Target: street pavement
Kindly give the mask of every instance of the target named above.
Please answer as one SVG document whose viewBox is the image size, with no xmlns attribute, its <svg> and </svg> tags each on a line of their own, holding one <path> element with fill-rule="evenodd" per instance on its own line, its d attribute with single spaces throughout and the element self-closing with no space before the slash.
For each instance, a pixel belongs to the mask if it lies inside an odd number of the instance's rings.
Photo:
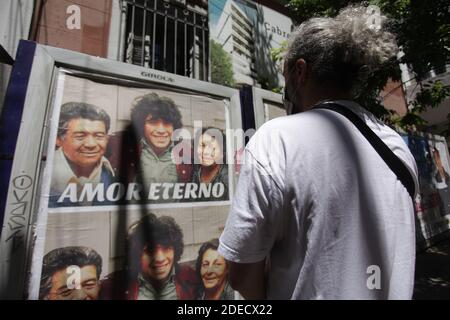
<svg viewBox="0 0 450 320">
<path fill-rule="evenodd" d="M 416 253 L 416 259 L 415 284 L 414 290 L 413 299 L 418 300 L 427 300 L 431 299 L 436 300 L 450 299 L 450 237 L 447 238 L 427 249 Z"/>
</svg>

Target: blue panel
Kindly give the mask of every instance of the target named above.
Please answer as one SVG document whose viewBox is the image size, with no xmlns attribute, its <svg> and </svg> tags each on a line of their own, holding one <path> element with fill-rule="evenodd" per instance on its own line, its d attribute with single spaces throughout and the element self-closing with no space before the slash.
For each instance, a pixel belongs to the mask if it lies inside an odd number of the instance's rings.
<svg viewBox="0 0 450 320">
<path fill-rule="evenodd" d="M 36 47 L 36 43 L 28 41 L 20 41 L 16 57 L 15 63 L 13 67 L 5 99 L 4 106 L 0 119 L 0 153 L 1 157 L 0 164 L 0 221 L 4 222 L 3 220 L 9 182 L 15 149 L 20 128 L 23 110 Z"/>
<path fill-rule="evenodd" d="M 253 95 L 252 86 L 244 85 L 240 90 L 241 113 L 242 119 L 242 125 L 244 132 L 250 129 L 255 129 L 256 126 L 255 121 L 254 106 L 253 99 Z M 246 145 L 248 141 L 245 141 Z"/>
</svg>

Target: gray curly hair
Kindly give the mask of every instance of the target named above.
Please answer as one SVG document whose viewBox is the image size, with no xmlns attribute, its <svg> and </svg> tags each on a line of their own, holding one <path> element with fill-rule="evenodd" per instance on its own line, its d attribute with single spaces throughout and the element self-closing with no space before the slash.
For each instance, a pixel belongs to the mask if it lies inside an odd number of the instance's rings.
<svg viewBox="0 0 450 320">
<path fill-rule="evenodd" d="M 374 12 L 372 7 L 361 5 L 351 5 L 343 9 L 335 18 L 312 18 L 299 25 L 289 38 L 287 51 L 284 57 L 287 72 L 291 71 L 297 60 L 303 58 L 310 67 L 312 78 L 318 83 L 339 88 L 350 91 L 354 97 L 358 96 L 360 85 L 364 83 L 373 72 L 380 68 L 380 66 L 395 56 L 398 51 L 395 36 L 384 28 L 387 18 L 379 12 Z"/>
</svg>

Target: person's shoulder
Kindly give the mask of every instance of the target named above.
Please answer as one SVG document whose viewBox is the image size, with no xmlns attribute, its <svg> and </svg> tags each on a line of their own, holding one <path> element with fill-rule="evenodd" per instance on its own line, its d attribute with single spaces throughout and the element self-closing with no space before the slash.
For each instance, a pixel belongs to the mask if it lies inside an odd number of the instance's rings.
<svg viewBox="0 0 450 320">
<path fill-rule="evenodd" d="M 248 146 L 251 148 L 255 143 L 262 141 L 266 141 L 278 135 L 280 130 L 284 129 L 285 128 L 284 123 L 286 122 L 287 118 L 288 117 L 279 117 L 281 118 L 276 118 L 268 121 L 264 123 L 261 127 L 259 127 L 253 135 L 249 142 Z"/>
<path fill-rule="evenodd" d="M 176 273 L 176 277 L 178 281 L 192 282 L 196 282 L 197 281 L 197 277 L 194 269 L 191 267 L 187 265 L 179 265 L 177 268 Z"/>
<path fill-rule="evenodd" d="M 125 299 L 129 292 L 130 285 L 128 282 L 128 274 L 124 269 L 119 271 L 115 271 L 107 275 L 101 280 L 101 284 L 100 299 L 102 300 L 121 299 Z"/>
<path fill-rule="evenodd" d="M 377 126 L 377 133 L 381 139 L 396 155 L 400 157 L 405 161 L 415 162 L 414 158 L 406 142 L 402 136 L 395 130 L 389 126 L 385 124 Z"/>
<path fill-rule="evenodd" d="M 191 266 L 187 265 L 178 265 L 176 270 L 175 277 L 175 285 L 177 286 L 177 290 L 180 300 L 191 299 L 195 299 L 200 280 L 199 279 L 195 271 Z"/>
<path fill-rule="evenodd" d="M 286 128 L 286 126 L 295 125 L 296 122 L 302 119 L 306 115 L 302 114 L 298 114 L 294 115 L 289 115 L 278 117 L 277 117 L 266 122 L 256 131 L 259 132 L 270 132 L 274 130 L 280 130 L 284 128 Z"/>
<path fill-rule="evenodd" d="M 324 120 L 322 116 L 314 110 L 309 110 L 304 112 L 296 114 L 274 118 L 266 122 L 256 131 L 255 135 L 260 139 L 265 140 L 274 137 L 281 139 L 291 138 L 294 134 L 298 140 L 306 137 L 305 133 L 309 133 L 319 129 Z"/>
<path fill-rule="evenodd" d="M 303 133 L 309 122 L 303 120 L 309 117 L 301 114 L 279 117 L 266 122 L 261 127 L 257 129 L 247 145 L 246 149 L 254 156 L 258 158 L 265 155 L 274 156 L 274 149 L 282 153 L 283 146 L 290 143 L 293 138 L 297 139 L 303 139 L 306 137 Z"/>
<path fill-rule="evenodd" d="M 112 282 L 116 281 L 119 282 L 125 281 L 127 278 L 127 272 L 124 270 L 117 270 L 119 271 L 115 271 L 108 274 L 102 279 L 102 283 Z"/>
<path fill-rule="evenodd" d="M 375 120 L 368 124 L 371 129 L 375 132 L 382 141 L 401 161 L 406 167 L 410 173 L 413 178 L 415 185 L 416 193 L 419 189 L 418 174 L 417 163 L 406 142 L 399 132 L 398 132 L 393 128 L 379 120 L 375 121 Z"/>
</svg>

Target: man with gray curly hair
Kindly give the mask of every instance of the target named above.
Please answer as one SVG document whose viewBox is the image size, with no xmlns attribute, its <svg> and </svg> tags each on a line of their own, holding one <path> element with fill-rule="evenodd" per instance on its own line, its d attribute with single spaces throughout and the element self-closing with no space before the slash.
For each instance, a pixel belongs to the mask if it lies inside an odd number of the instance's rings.
<svg viewBox="0 0 450 320">
<path fill-rule="evenodd" d="M 367 76 L 397 54 L 394 36 L 383 28 L 385 17 L 377 13 L 375 17 L 369 8 L 362 6 L 352 6 L 344 9 L 335 18 L 313 18 L 300 25 L 291 35 L 284 66 L 286 107 L 289 115 L 269 121 L 260 128 L 246 147 L 244 161 L 228 220 L 220 241 L 219 253 L 230 263 L 230 281 L 233 288 L 249 299 L 411 299 L 413 290 L 415 255 L 415 223 L 412 197 L 418 188 L 416 164 L 412 155 L 400 136 L 353 100 Z M 329 105 L 350 111 L 374 132 L 407 169 L 411 184 L 406 187 L 352 122 L 340 113 L 324 108 Z"/>
</svg>

